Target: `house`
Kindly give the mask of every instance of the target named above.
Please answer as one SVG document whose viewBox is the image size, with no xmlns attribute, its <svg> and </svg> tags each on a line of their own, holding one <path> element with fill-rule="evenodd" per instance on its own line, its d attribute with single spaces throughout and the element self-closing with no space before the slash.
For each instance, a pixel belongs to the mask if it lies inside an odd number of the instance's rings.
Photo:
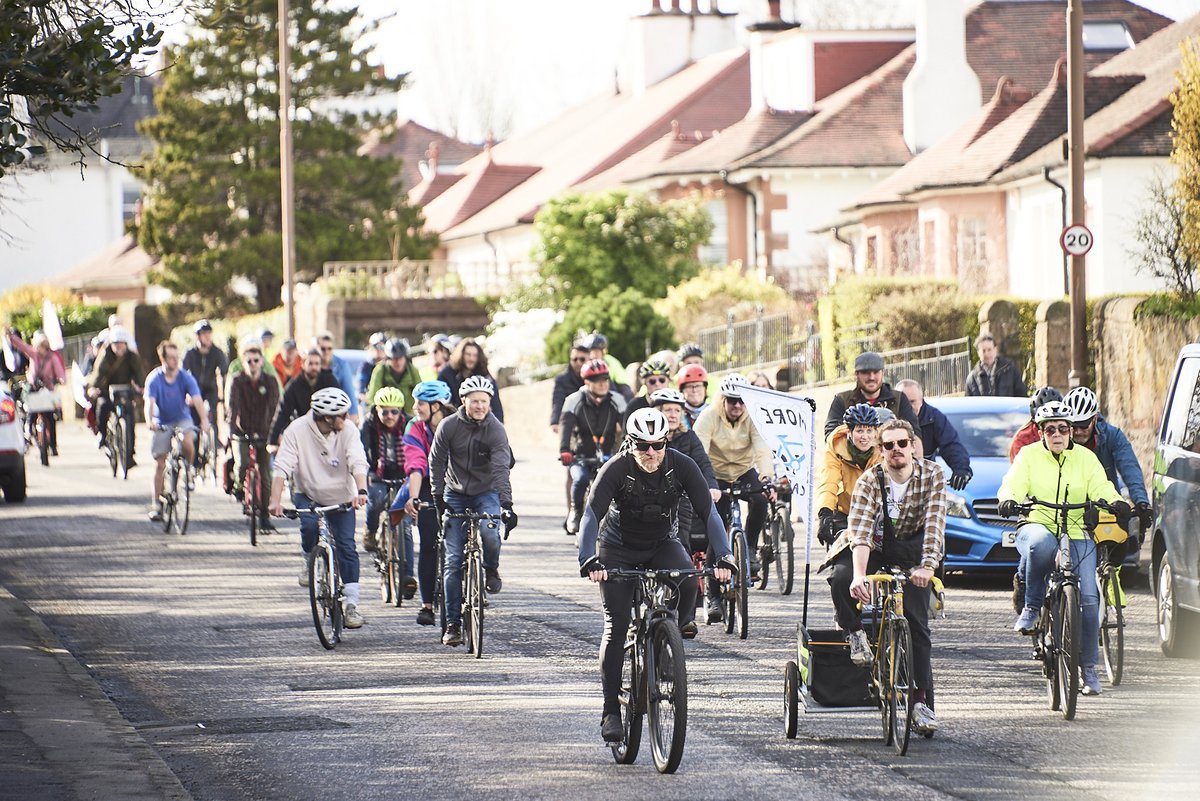
<svg viewBox="0 0 1200 801">
<path fill-rule="evenodd" d="M 126 223 L 134 217 L 143 186 L 126 165 L 136 164 L 151 148 L 151 142 L 136 131 L 137 121 L 154 114 L 153 79 L 138 75 L 125 77 L 120 93 L 100 99 L 95 111 L 79 113 L 69 120 L 103 157 L 88 154 L 85 168 L 79 165 L 77 156 L 53 150 L 9 174 L 0 193 L 0 292 L 22 284 L 36 284 L 69 268 L 122 237 Z"/>
<path fill-rule="evenodd" d="M 170 291 L 150 283 L 149 275 L 158 262 L 140 247 L 132 235 L 126 234 L 116 241 L 100 249 L 67 270 L 46 279 L 45 283 L 62 286 L 80 295 L 87 304 L 116 304 L 127 301 L 154 305 L 170 299 Z"/>
<path fill-rule="evenodd" d="M 439 174 L 446 173 L 481 152 L 482 146 L 466 143 L 410 120 L 396 122 L 369 133 L 359 153 L 375 157 L 395 157 L 402 161 L 400 177 L 402 189 L 411 194 L 416 187 L 427 181 L 434 181 Z M 413 195 L 414 201 L 423 204 L 437 195 L 426 192 Z"/>
</svg>

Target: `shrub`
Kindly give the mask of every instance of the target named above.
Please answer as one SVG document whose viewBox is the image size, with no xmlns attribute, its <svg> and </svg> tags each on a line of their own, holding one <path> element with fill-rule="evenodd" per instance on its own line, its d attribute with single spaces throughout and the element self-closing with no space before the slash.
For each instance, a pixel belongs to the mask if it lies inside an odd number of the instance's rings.
<svg viewBox="0 0 1200 801">
<path fill-rule="evenodd" d="M 51 285 L 24 285 L 11 290 L 0 297 L 0 317 L 20 333 L 28 341 L 34 331 L 43 328 L 43 300 L 48 299 L 56 305 L 62 334 L 66 337 L 98 331 L 106 327 L 108 317 L 117 307 L 109 305 L 93 305 L 81 303 L 78 297 L 65 288 Z"/>
<path fill-rule="evenodd" d="M 957 290 L 939 283 L 917 288 L 886 297 L 886 313 L 879 316 L 878 347 L 882 350 L 908 347 L 971 336 L 972 328 L 978 328 L 978 304 L 973 299 L 960 295 Z"/>
<path fill-rule="evenodd" d="M 666 297 L 654 302 L 654 309 L 673 323 L 677 339 L 693 339 L 699 329 L 724 325 L 730 312 L 739 320 L 752 318 L 761 303 L 765 315 L 785 313 L 791 310 L 791 301 L 787 291 L 772 282 L 764 280 L 752 271 L 744 272 L 739 264 L 705 270 L 697 276 L 668 289 Z"/>
<path fill-rule="evenodd" d="M 656 312 L 651 301 L 635 289 L 609 286 L 594 296 L 574 300 L 561 322 L 554 327 L 546 339 L 546 361 L 551 364 L 561 364 L 567 361 L 571 344 L 578 333 L 598 330 L 608 337 L 612 354 L 624 362 L 640 360 L 651 352 L 676 346 L 671 322 Z"/>
</svg>

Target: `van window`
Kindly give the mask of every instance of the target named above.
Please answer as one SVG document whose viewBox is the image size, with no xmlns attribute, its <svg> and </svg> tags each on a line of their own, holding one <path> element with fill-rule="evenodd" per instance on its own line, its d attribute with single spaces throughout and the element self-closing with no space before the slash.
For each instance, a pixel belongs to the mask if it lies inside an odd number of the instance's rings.
<svg viewBox="0 0 1200 801">
<path fill-rule="evenodd" d="M 1163 440 L 1166 444 L 1200 453 L 1200 386 L 1197 381 L 1200 371 L 1200 358 L 1185 359 L 1180 368 L 1163 429 Z"/>
</svg>

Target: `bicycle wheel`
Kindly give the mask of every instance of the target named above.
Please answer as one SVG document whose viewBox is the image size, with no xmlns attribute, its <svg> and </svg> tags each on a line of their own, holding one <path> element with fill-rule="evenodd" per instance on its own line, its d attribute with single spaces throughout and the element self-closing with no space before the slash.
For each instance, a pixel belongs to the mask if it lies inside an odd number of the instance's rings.
<svg viewBox="0 0 1200 801">
<path fill-rule="evenodd" d="M 338 640 L 337 622 L 335 618 L 334 577 L 330 568 L 331 558 L 324 544 L 319 543 L 307 554 L 310 604 L 314 623 L 320 643 L 327 650 L 334 649 Z"/>
<path fill-rule="evenodd" d="M 624 731 L 623 744 L 611 746 L 614 759 L 618 764 L 634 764 L 639 751 L 645 709 L 643 705 L 642 678 L 639 674 L 636 656 L 639 645 L 635 637 L 625 643 L 620 692 L 621 715 Z"/>
<path fill-rule="evenodd" d="M 740 639 L 746 639 L 748 635 L 748 589 L 750 581 L 750 573 L 748 549 L 744 533 L 739 529 L 735 529 L 731 543 L 734 561 L 739 567 L 738 574 L 733 576 L 725 592 L 725 633 L 736 633 Z"/>
<path fill-rule="evenodd" d="M 256 547 L 260 513 L 260 490 L 258 477 L 255 470 L 247 469 L 244 487 L 244 496 L 249 518 L 249 526 L 250 544 Z"/>
<path fill-rule="evenodd" d="M 120 424 L 120 429 L 118 442 L 120 443 L 122 477 L 127 480 L 132 458 L 133 448 L 133 433 L 130 421 L 126 420 L 122 420 Z"/>
<path fill-rule="evenodd" d="M 781 595 L 789 595 L 793 591 L 795 568 L 794 560 L 795 556 L 794 549 L 795 533 L 791 522 L 785 514 L 778 515 L 773 526 L 778 524 L 778 531 L 772 533 L 776 571 L 777 588 Z"/>
<path fill-rule="evenodd" d="M 437 546 L 437 564 L 433 602 L 434 610 L 439 624 L 441 635 L 445 634 L 447 627 L 444 584 L 444 574 L 445 556 L 444 539 L 439 535 Z"/>
<path fill-rule="evenodd" d="M 1061 709 L 1064 719 L 1071 720 L 1075 717 L 1077 697 L 1079 690 L 1080 652 L 1081 643 L 1080 632 L 1080 611 L 1077 587 L 1066 583 L 1061 589 L 1061 593 L 1056 600 L 1054 617 L 1056 649 L 1056 667 L 1058 690 L 1061 700 Z"/>
<path fill-rule="evenodd" d="M 686 735 L 687 715 L 687 677 L 682 637 L 674 618 L 662 618 L 652 623 L 646 650 L 646 701 L 652 753 L 659 773 L 674 773 L 682 760 Z"/>
<path fill-rule="evenodd" d="M 118 475 L 119 467 L 119 458 L 116 444 L 119 440 L 113 422 L 110 422 L 105 433 L 106 441 L 105 445 L 110 466 L 114 478 Z"/>
<path fill-rule="evenodd" d="M 174 503 L 173 528 L 177 535 L 182 536 L 186 534 L 189 521 L 192 477 L 192 467 L 190 461 L 180 455 L 177 461 L 174 474 L 176 487 L 173 487 Z"/>
<path fill-rule="evenodd" d="M 1100 592 L 1103 609 L 1100 625 L 1100 643 L 1106 672 L 1111 686 L 1119 686 L 1123 676 L 1124 644 L 1124 631 L 1125 623 L 1120 601 L 1119 579 L 1116 571 L 1110 569 L 1103 574 L 1100 584 Z"/>
<path fill-rule="evenodd" d="M 403 586 L 407 560 L 407 546 L 404 534 L 404 522 L 395 526 L 388 526 L 393 545 L 390 558 L 388 575 L 391 586 L 392 603 L 397 607 L 401 607 L 404 599 Z"/>
<path fill-rule="evenodd" d="M 913 662 L 910 630 L 906 618 L 896 618 L 891 621 L 887 648 L 888 702 L 890 706 L 889 716 L 891 728 L 891 743 L 899 756 L 906 755 L 911 733 L 911 716 L 914 699 Z"/>
<path fill-rule="evenodd" d="M 483 656 L 484 610 L 484 570 L 481 554 L 476 554 L 470 558 L 466 571 L 467 579 L 464 595 L 466 602 L 463 612 L 463 619 L 468 651 L 478 659 Z"/>
<path fill-rule="evenodd" d="M 388 605 L 394 604 L 393 585 L 391 572 L 393 557 L 393 528 L 388 524 L 382 524 L 380 528 L 379 540 L 377 545 L 378 549 L 374 557 L 374 563 L 379 574 L 380 590 L 380 596 L 383 604 Z"/>
<path fill-rule="evenodd" d="M 1035 657 L 1040 660 L 1047 689 L 1047 694 L 1046 698 L 1048 707 L 1051 711 L 1058 711 L 1061 707 L 1061 700 L 1057 675 L 1057 663 L 1054 634 L 1054 622 L 1050 609 L 1051 597 L 1048 596 L 1044 607 L 1040 614 L 1035 632 Z"/>
<path fill-rule="evenodd" d="M 164 491 L 161 497 L 162 503 L 162 529 L 164 533 L 169 533 L 172 529 L 176 500 L 175 490 L 178 480 L 176 466 L 172 460 L 168 460 L 164 481 Z"/>
<path fill-rule="evenodd" d="M 794 739 L 798 732 L 798 719 L 800 675 L 798 666 L 795 661 L 789 661 L 785 668 L 784 699 L 784 730 L 786 739 Z"/>
<path fill-rule="evenodd" d="M 49 436 L 48 427 L 46 421 L 46 413 L 40 412 L 35 415 L 34 423 L 36 440 L 39 452 L 40 462 L 43 466 L 49 466 Z"/>
</svg>

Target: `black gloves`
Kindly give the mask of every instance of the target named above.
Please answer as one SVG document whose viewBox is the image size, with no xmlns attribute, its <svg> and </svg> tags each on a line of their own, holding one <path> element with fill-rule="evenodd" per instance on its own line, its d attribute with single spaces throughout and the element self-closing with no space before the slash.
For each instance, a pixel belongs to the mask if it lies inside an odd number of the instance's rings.
<svg viewBox="0 0 1200 801">
<path fill-rule="evenodd" d="M 834 516 L 832 510 L 825 508 L 818 509 L 818 515 L 820 519 L 817 536 L 819 542 L 828 547 L 836 540 L 837 536 L 834 525 Z"/>
<path fill-rule="evenodd" d="M 1132 513 L 1132 509 L 1126 501 L 1122 500 L 1117 500 L 1110 505 L 1117 522 L 1120 527 L 1127 530 Z"/>
<path fill-rule="evenodd" d="M 444 518 L 446 510 L 444 500 L 439 496 L 435 494 L 433 502 L 434 509 L 438 519 L 440 527 Z"/>
<path fill-rule="evenodd" d="M 600 561 L 598 556 L 593 556 L 581 565 L 580 574 L 583 577 L 587 578 L 592 571 L 602 571 L 607 569 Z"/>
<path fill-rule="evenodd" d="M 511 502 L 502 505 L 501 520 L 506 528 L 506 532 L 516 528 L 518 524 L 518 515 L 513 511 Z"/>
<path fill-rule="evenodd" d="M 1014 500 L 1008 499 L 1000 502 L 998 509 L 999 515 L 1004 518 L 1011 518 L 1017 516 L 1019 512 L 1018 503 Z"/>
<path fill-rule="evenodd" d="M 1134 509 L 1141 523 L 1141 530 L 1144 532 L 1151 528 L 1153 524 L 1153 510 L 1150 504 L 1145 501 L 1141 501 L 1135 504 Z"/>
<path fill-rule="evenodd" d="M 968 468 L 963 470 L 957 470 L 953 471 L 948 483 L 951 488 L 957 491 L 962 491 L 973 476 L 973 472 Z"/>
<path fill-rule="evenodd" d="M 735 575 L 739 573 L 739 568 L 733 558 L 732 554 L 728 554 L 717 559 L 717 566 L 728 569 Z"/>
</svg>

